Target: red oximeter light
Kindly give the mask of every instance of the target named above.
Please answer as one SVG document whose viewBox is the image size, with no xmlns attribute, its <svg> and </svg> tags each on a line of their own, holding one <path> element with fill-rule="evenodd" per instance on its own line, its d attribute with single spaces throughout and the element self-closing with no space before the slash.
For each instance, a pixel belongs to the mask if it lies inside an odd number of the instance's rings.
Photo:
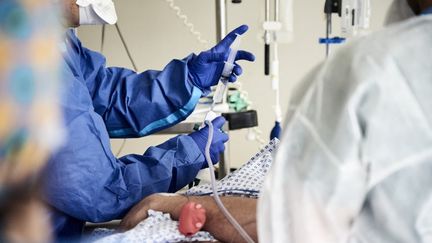
<svg viewBox="0 0 432 243">
<path fill-rule="evenodd" d="M 180 232 L 181 233 L 186 236 L 191 236 L 197 233 L 204 226 L 206 219 L 206 212 L 203 206 L 194 202 L 187 202 L 182 208 L 179 219 L 179 226 L 178 228 Z"/>
</svg>

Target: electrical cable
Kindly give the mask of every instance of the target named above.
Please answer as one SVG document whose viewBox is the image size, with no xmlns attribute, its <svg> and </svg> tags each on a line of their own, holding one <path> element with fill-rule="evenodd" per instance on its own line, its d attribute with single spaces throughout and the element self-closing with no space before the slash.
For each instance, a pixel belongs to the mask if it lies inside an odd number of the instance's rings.
<svg viewBox="0 0 432 243">
<path fill-rule="evenodd" d="M 136 64 L 130 52 L 126 42 L 121 31 L 119 26 L 117 22 L 115 25 L 116 29 L 121 41 L 124 48 L 131 63 L 135 72 L 138 72 L 138 69 Z"/>
<path fill-rule="evenodd" d="M 175 4 L 174 0 L 166 0 L 166 1 L 171 9 L 176 13 L 176 15 L 183 23 L 192 35 L 196 37 L 197 41 L 202 44 L 207 48 L 210 46 L 208 46 L 209 42 L 203 38 L 201 33 L 195 29 L 195 27 L 188 19 L 187 15 L 183 14 L 180 8 L 180 7 Z"/>
<path fill-rule="evenodd" d="M 246 242 L 250 243 L 254 243 L 253 239 L 252 239 L 237 221 L 226 208 L 220 198 L 217 191 L 216 186 L 216 182 L 214 170 L 214 166 L 211 159 L 210 154 L 210 149 L 213 138 L 213 125 L 211 121 L 206 120 L 205 122 L 209 129 L 209 133 L 208 138 L 205 149 L 205 157 L 209 167 L 211 180 L 211 184 L 213 193 L 213 197 L 217 205 L 221 210 L 224 215 L 227 219 L 233 226 Z"/>
</svg>

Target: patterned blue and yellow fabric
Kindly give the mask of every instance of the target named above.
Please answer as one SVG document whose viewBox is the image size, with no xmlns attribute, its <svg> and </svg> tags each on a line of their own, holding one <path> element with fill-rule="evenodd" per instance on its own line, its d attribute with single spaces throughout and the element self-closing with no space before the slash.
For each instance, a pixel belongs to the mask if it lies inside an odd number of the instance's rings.
<svg viewBox="0 0 432 243">
<path fill-rule="evenodd" d="M 11 184 L 20 182 L 32 175 L 42 167 L 47 157 L 62 142 L 62 133 L 60 115 L 57 99 L 59 83 L 60 83 L 58 62 L 60 53 L 57 49 L 60 31 L 57 8 L 50 1 L 42 0 L 0 0 L 0 6 L 0 184 L 2 189 Z"/>
</svg>

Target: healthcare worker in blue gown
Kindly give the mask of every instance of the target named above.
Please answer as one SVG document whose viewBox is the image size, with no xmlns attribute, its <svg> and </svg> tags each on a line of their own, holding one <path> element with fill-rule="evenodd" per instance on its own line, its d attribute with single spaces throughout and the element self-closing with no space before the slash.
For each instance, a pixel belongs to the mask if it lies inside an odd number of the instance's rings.
<svg viewBox="0 0 432 243">
<path fill-rule="evenodd" d="M 85 221 L 100 222 L 121 218 L 132 206 L 148 195 L 158 192 L 175 192 L 191 182 L 200 170 L 206 166 L 204 152 L 208 131 L 207 127 L 191 134 L 177 136 L 160 145 L 148 148 L 143 154 L 130 154 L 117 159 L 111 150 L 109 138 L 129 138 L 149 135 L 180 122 L 191 114 L 200 97 L 209 93 L 211 86 L 216 85 L 221 75 L 224 63 L 229 53 L 229 47 L 237 35 L 247 32 L 247 26 L 241 26 L 229 34 L 213 48 L 198 55 L 192 54 L 183 59 L 173 60 L 161 71 L 151 70 L 139 73 L 124 68 L 106 67 L 106 59 L 100 54 L 84 47 L 72 30 L 66 32 L 64 42 L 64 82 L 61 105 L 64 112 L 64 120 L 68 129 L 67 142 L 51 159 L 45 171 L 44 191 L 46 200 L 53 210 L 53 223 L 58 237 L 67 237 L 80 235 Z M 215 133 L 211 148 L 212 160 L 218 162 L 218 154 L 224 150 L 224 144 L 229 137 L 219 130 L 225 122 L 223 118 L 214 119 Z M 246 51 L 239 51 L 236 59 L 254 61 L 254 55 Z M 243 72 L 237 64 L 228 80 L 233 81 Z"/>
</svg>

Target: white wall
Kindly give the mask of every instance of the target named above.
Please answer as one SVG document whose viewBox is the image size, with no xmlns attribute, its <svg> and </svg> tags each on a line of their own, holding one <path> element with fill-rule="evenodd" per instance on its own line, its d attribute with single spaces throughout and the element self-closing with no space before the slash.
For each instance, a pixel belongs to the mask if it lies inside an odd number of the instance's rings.
<svg viewBox="0 0 432 243">
<path fill-rule="evenodd" d="M 183 58 L 191 52 L 199 52 L 203 48 L 176 17 L 174 13 L 164 0 L 115 0 L 119 19 L 119 23 L 133 56 L 137 63 L 139 70 L 154 69 L 160 69 L 173 58 Z M 295 0 L 294 8 L 295 34 L 295 39 L 293 43 L 285 44 L 280 47 L 281 55 L 281 87 L 283 111 L 287 106 L 289 93 L 295 83 L 299 81 L 310 69 L 324 59 L 324 47 L 317 44 L 318 37 L 323 37 L 325 30 L 324 16 L 322 15 L 324 0 Z M 267 138 L 274 123 L 273 106 L 273 95 L 269 79 L 263 73 L 263 50 L 261 25 L 264 18 L 264 0 L 243 0 L 242 5 L 228 4 L 228 26 L 230 30 L 241 24 L 248 24 L 250 29 L 242 41 L 242 47 L 254 53 L 258 59 L 253 63 L 244 63 L 244 74 L 240 78 L 254 103 L 254 108 L 258 110 L 260 129 L 264 132 L 263 137 Z M 176 2 L 203 36 L 214 44 L 215 36 L 215 0 L 177 0 Z M 233 165 L 238 166 L 247 161 L 258 149 L 258 143 L 245 140 L 246 131 L 236 131 L 231 133 L 230 154 Z M 109 65 L 131 67 L 123 48 L 113 26 L 108 26 L 107 31 L 105 53 Z M 160 143 L 167 139 L 167 136 L 151 136 L 146 138 L 128 140 L 122 154 L 136 153 L 142 154 L 148 146 Z M 91 49 L 99 50 L 100 44 L 101 27 L 87 27 L 79 28 L 79 35 L 84 44 Z M 372 12 L 371 29 L 376 30 L 382 27 L 385 11 L 392 0 L 372 0 Z M 117 151 L 121 140 L 113 140 L 113 151 Z"/>
</svg>

